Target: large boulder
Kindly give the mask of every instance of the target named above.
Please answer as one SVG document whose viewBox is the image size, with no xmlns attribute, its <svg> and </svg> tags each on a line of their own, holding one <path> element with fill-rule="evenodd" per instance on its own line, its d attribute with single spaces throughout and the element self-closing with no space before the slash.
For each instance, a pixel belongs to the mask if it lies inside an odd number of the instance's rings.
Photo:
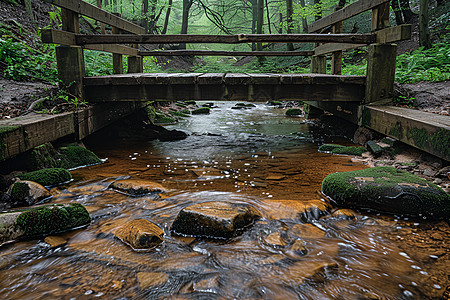
<svg viewBox="0 0 450 300">
<path fill-rule="evenodd" d="M 136 251 L 142 251 L 151 249 L 155 247 L 163 242 L 163 237 L 164 233 L 162 229 L 155 224 L 145 219 L 136 219 L 126 224 L 114 232 L 114 235 L 132 248 Z"/>
<path fill-rule="evenodd" d="M 9 195 L 9 200 L 13 206 L 28 206 L 52 197 L 51 193 L 47 189 L 41 185 L 35 182 L 31 181 L 21 181 L 19 180 L 12 184 L 8 190 L 7 194 Z"/>
<path fill-rule="evenodd" d="M 322 187 L 323 193 L 333 199 L 338 205 L 343 206 L 364 209 L 371 209 L 383 212 L 408 215 L 416 217 L 424 217 L 432 219 L 441 219 L 450 218 L 450 195 L 434 184 L 409 173 L 398 170 L 392 167 L 376 167 L 362 170 L 330 174 L 323 180 Z"/>
<path fill-rule="evenodd" d="M 137 196 L 137 197 L 145 195 L 161 193 L 167 191 L 164 187 L 157 183 L 149 181 L 141 180 L 136 180 L 129 179 L 125 180 L 118 180 L 111 183 L 108 187 L 117 191 L 133 196 Z"/>
<path fill-rule="evenodd" d="M 0 244 L 10 242 L 20 238 L 33 237 L 38 236 L 55 234 L 84 226 L 89 224 L 91 220 L 89 214 L 83 205 L 76 203 L 70 203 L 68 204 L 57 204 L 47 205 L 3 213 L 0 214 Z"/>
<path fill-rule="evenodd" d="M 23 180 L 32 181 L 40 184 L 44 186 L 53 186 L 61 184 L 70 181 L 72 178 L 70 172 L 65 169 L 61 168 L 46 168 L 48 169 L 43 169 L 32 172 L 22 174 L 17 176 L 19 179 Z"/>
<path fill-rule="evenodd" d="M 261 214 L 253 207 L 247 204 L 222 202 L 207 202 L 193 205 L 185 208 L 180 211 L 172 225 L 171 232 L 177 235 L 225 239 L 231 238 L 240 234 L 247 228 L 253 224 L 255 220 L 261 218 Z"/>
</svg>

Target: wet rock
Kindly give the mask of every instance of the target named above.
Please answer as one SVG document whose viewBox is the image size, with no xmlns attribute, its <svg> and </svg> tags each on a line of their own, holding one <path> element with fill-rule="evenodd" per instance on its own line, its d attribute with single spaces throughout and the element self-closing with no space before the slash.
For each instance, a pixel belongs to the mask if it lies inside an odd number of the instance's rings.
<svg viewBox="0 0 450 300">
<path fill-rule="evenodd" d="M 157 183 L 149 181 L 141 180 L 135 180 L 127 179 L 125 180 L 119 180 L 114 182 L 110 184 L 109 188 L 116 190 L 120 192 L 125 193 L 132 196 L 141 196 L 151 194 L 156 194 L 161 193 L 167 191 L 164 187 Z"/>
<path fill-rule="evenodd" d="M 450 166 L 447 166 L 443 168 L 438 171 L 436 175 L 437 177 L 450 179 Z"/>
<path fill-rule="evenodd" d="M 416 217 L 425 217 L 433 219 L 441 219 L 450 217 L 450 195 L 434 184 L 409 173 L 398 170 L 392 167 L 377 167 L 356 171 L 330 174 L 323 180 L 322 187 L 323 192 L 334 200 L 339 205 L 364 209 L 372 209 L 383 212 L 408 215 Z"/>
<path fill-rule="evenodd" d="M 306 244 L 303 240 L 299 239 L 295 239 L 294 241 L 284 252 L 285 255 L 293 259 L 298 259 L 303 256 L 307 254 Z"/>
<path fill-rule="evenodd" d="M 367 146 L 368 150 L 372 153 L 375 158 L 376 158 L 382 155 L 383 153 L 383 149 L 376 141 L 372 141 L 372 140 L 367 142 Z"/>
<path fill-rule="evenodd" d="M 338 269 L 338 265 L 334 262 L 312 261 L 298 261 L 288 268 L 288 269 L 284 275 L 285 283 L 292 283 L 298 286 L 306 282 L 310 282 L 323 283 L 329 276 L 337 273 Z"/>
<path fill-rule="evenodd" d="M 212 293 L 218 293 L 219 291 L 219 275 L 215 275 L 215 276 L 210 277 L 199 281 L 194 283 L 193 286 L 193 290 L 197 292 Z"/>
<path fill-rule="evenodd" d="M 188 135 L 185 132 L 177 130 L 168 130 L 163 127 L 159 128 L 158 129 L 158 139 L 161 141 L 174 141 L 181 140 L 187 138 Z"/>
<path fill-rule="evenodd" d="M 362 156 L 363 153 L 367 152 L 367 150 L 365 147 L 357 146 L 358 147 L 352 146 L 348 146 L 350 147 L 341 147 L 332 149 L 331 152 L 333 154 L 353 155 L 358 156 Z"/>
<path fill-rule="evenodd" d="M 365 127 L 359 127 L 355 132 L 353 138 L 353 142 L 360 145 L 364 145 L 370 140 L 374 139 L 376 135 L 377 134 L 373 131 Z"/>
<path fill-rule="evenodd" d="M 276 248 L 282 248 L 286 246 L 286 241 L 281 237 L 280 232 L 274 232 L 276 233 L 272 233 L 265 237 L 264 238 L 264 243 L 270 246 L 272 246 Z"/>
<path fill-rule="evenodd" d="M 344 146 L 335 144 L 325 144 L 321 145 L 318 149 L 318 151 L 325 152 L 330 152 L 335 149 L 338 148 L 344 148 Z"/>
<path fill-rule="evenodd" d="M 48 169 L 43 169 L 32 172 L 19 175 L 17 177 L 22 180 L 28 181 L 32 181 L 40 184 L 44 186 L 53 186 L 61 184 L 70 181 L 72 178 L 70 172 L 65 169 L 61 168 L 46 168 Z"/>
<path fill-rule="evenodd" d="M 53 196 L 46 188 L 39 184 L 35 182 L 31 181 L 21 181 L 19 180 L 12 184 L 8 190 L 7 194 L 9 195 L 9 200 L 13 206 L 29 206 L 49 198 Z"/>
<path fill-rule="evenodd" d="M 251 206 L 246 204 L 222 202 L 209 202 L 201 203 L 186 207 L 180 211 L 172 225 L 171 229 L 171 233 L 188 236 L 195 236 L 211 238 L 230 238 L 240 234 L 248 227 L 252 225 L 255 220 L 261 218 L 261 214 L 256 209 Z"/>
<path fill-rule="evenodd" d="M 267 101 L 266 104 L 267 105 L 271 106 L 282 107 L 283 105 L 283 103 L 279 101 Z"/>
<path fill-rule="evenodd" d="M 320 229 L 313 225 L 309 224 L 295 224 L 291 230 L 289 232 L 295 236 L 303 238 L 322 238 L 325 236 L 326 232 Z"/>
<path fill-rule="evenodd" d="M 331 208 L 329 204 L 323 201 L 319 200 L 311 200 L 307 201 L 297 200 L 265 200 L 264 203 L 268 205 L 268 214 L 271 218 L 276 219 L 300 219 L 306 222 L 319 219 L 320 217 L 328 214 Z"/>
<path fill-rule="evenodd" d="M 59 236 L 47 236 L 44 240 L 44 242 L 48 244 L 51 248 L 55 248 L 66 244 L 67 242 L 67 240 Z"/>
<path fill-rule="evenodd" d="M 298 108 L 289 108 L 286 112 L 285 114 L 288 116 L 297 116 L 302 115 L 302 110 Z"/>
<path fill-rule="evenodd" d="M 164 239 L 163 240 L 164 232 L 157 225 L 147 220 L 143 219 L 136 219 L 116 230 L 115 229 L 114 235 L 132 248 L 137 251 L 148 250 L 153 248 L 162 243 Z"/>
<path fill-rule="evenodd" d="M 53 234 L 62 232 L 90 224 L 90 219 L 89 214 L 83 205 L 76 203 L 58 204 L 46 205 L 4 213 L 0 214 L 0 244 L 16 240 L 16 239 L 30 237 Z"/>
<path fill-rule="evenodd" d="M 349 220 L 353 220 L 357 217 L 356 216 L 355 212 L 349 209 L 339 209 L 332 213 L 331 216 L 336 218 L 339 219 Z"/>
<path fill-rule="evenodd" d="M 140 289 L 142 289 L 155 288 L 163 285 L 168 281 L 169 277 L 166 273 L 150 272 L 141 272 L 137 273 L 137 278 L 139 285 Z"/>
<path fill-rule="evenodd" d="M 202 107 L 197 109 L 196 109 L 192 111 L 193 116 L 194 115 L 205 114 L 209 114 L 211 109 L 208 107 Z"/>
</svg>

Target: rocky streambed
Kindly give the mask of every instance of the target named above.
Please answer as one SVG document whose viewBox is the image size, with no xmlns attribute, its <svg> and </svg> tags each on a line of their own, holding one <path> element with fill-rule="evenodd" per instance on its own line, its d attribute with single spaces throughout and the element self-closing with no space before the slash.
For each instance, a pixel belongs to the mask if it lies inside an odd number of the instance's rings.
<svg viewBox="0 0 450 300">
<path fill-rule="evenodd" d="M 0 248 L 0 293 L 9 299 L 28 298 L 189 298 L 341 299 L 440 299 L 449 283 L 448 274 L 450 230 L 448 223 L 449 196 L 435 185 L 392 168 L 369 169 L 359 161 L 371 159 L 372 155 L 364 152 L 360 156 L 335 154 L 317 150 L 325 142 L 347 146 L 356 146 L 338 137 L 332 136 L 300 117 L 285 117 L 285 109 L 273 109 L 262 104 L 235 109 L 237 103 L 217 103 L 204 115 L 185 117 L 167 129 L 181 129 L 189 134 L 186 139 L 177 141 L 148 140 L 145 135 L 141 137 L 98 140 L 90 145 L 92 150 L 109 162 L 70 171 L 73 181 L 50 189 L 52 205 L 76 204 L 85 207 L 91 219 L 87 227 L 64 233 L 44 232 Z M 412 196 L 416 189 L 425 202 Z M 437 196 L 421 195 L 423 189 Z M 421 207 L 410 207 L 417 203 L 422 203 Z M 382 182 L 387 188 L 378 189 Z M 342 180 L 349 186 L 338 184 Z"/>
</svg>

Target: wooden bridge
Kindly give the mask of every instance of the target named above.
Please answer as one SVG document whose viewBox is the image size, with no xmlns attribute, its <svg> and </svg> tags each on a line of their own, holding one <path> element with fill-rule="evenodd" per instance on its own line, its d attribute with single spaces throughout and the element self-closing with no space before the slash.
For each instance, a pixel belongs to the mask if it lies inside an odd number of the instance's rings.
<svg viewBox="0 0 450 300">
<path fill-rule="evenodd" d="M 411 25 L 390 27 L 389 22 L 389 0 L 359 0 L 309 25 L 309 34 L 278 34 L 272 35 L 258 34 L 222 35 L 148 35 L 142 27 L 80 0 L 44 0 L 61 8 L 62 30 L 48 29 L 42 31 L 42 42 L 62 45 L 56 48 L 59 78 L 72 94 L 93 104 L 101 102 L 88 110 L 72 114 L 73 126 L 67 126 L 68 130 L 58 135 L 74 134 L 80 139 L 121 117 L 143 107 L 146 101 L 203 100 L 245 100 L 249 101 L 290 100 L 306 101 L 313 108 L 325 110 L 359 125 L 368 127 L 434 154 L 450 161 L 449 151 L 444 153 L 429 143 L 418 142 L 408 132 L 412 129 L 425 130 L 427 135 L 432 136 L 444 130 L 449 134 L 450 122 L 444 119 L 437 122 L 429 122 L 439 117 L 432 117 L 422 112 L 415 112 L 413 120 L 405 109 L 382 106 L 392 104 L 396 54 L 396 45 L 391 43 L 411 38 Z M 311 74 L 255 74 L 215 73 L 143 73 L 143 56 L 174 56 L 178 55 L 200 56 L 205 55 L 232 56 L 300 56 L 311 57 Z M 140 44 L 217 43 L 316 43 L 312 51 L 244 51 L 236 52 L 193 50 L 165 51 L 139 51 Z M 95 50 L 113 53 L 113 67 L 115 75 L 90 77 L 85 76 L 83 49 Z M 342 63 L 342 51 L 363 46 L 368 46 L 368 62 L 366 76 L 351 76 L 341 75 Z M 342 33 L 343 21 L 368 10 L 372 10 L 371 33 L 365 34 Z M 80 34 L 79 18 L 80 14 L 112 26 L 112 34 L 92 35 Z M 42 140 L 24 143 L 22 135 L 18 133 L 15 138 L 10 138 L 8 151 L 4 151 L 0 158 L 5 159 L 38 145 Z M 327 54 L 332 55 L 331 74 L 326 74 Z M 123 74 L 123 55 L 128 56 L 128 74 Z M 392 126 L 399 126 L 401 134 L 395 135 Z M 10 121 L 9 126 L 16 126 Z"/>
</svg>

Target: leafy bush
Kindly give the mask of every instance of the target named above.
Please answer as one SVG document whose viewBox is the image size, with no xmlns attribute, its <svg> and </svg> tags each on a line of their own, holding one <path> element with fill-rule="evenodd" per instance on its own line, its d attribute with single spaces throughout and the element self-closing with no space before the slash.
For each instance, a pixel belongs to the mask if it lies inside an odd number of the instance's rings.
<svg viewBox="0 0 450 300">
<path fill-rule="evenodd" d="M 57 81 L 57 77 L 56 62 L 53 48 L 49 48 L 49 53 L 43 53 L 30 47 L 23 43 L 13 41 L 12 39 L 0 39 L 0 61 L 7 67 L 4 71 L 4 77 L 13 80 L 30 80 L 35 79 L 53 82 Z"/>
</svg>

